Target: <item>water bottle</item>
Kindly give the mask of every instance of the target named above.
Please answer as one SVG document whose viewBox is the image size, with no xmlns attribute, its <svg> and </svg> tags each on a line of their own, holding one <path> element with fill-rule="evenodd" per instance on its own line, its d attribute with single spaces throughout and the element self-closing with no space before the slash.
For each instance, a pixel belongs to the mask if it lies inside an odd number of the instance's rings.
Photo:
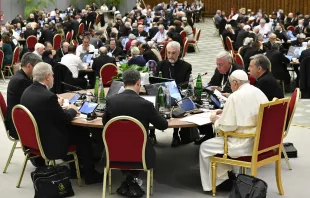
<svg viewBox="0 0 310 198">
<path fill-rule="evenodd" d="M 164 113 L 165 109 L 165 100 L 163 88 L 161 85 L 158 89 L 157 102 L 158 100 L 158 109 L 160 113 Z"/>
<path fill-rule="evenodd" d="M 202 91 L 202 82 L 201 75 L 199 72 L 198 75 L 196 82 L 196 97 L 199 99 L 201 99 Z"/>
<path fill-rule="evenodd" d="M 94 92 L 94 97 L 97 98 L 98 98 L 98 94 L 99 84 L 99 77 L 97 76 L 96 78 Z"/>
<path fill-rule="evenodd" d="M 191 74 L 190 73 L 189 81 L 187 89 L 187 96 L 193 96 L 194 94 L 194 84 L 193 79 Z"/>
<path fill-rule="evenodd" d="M 166 108 L 169 109 L 171 108 L 171 97 L 169 87 L 166 87 L 165 90 L 165 96 L 166 104 Z"/>
<path fill-rule="evenodd" d="M 99 103 L 104 104 L 105 102 L 105 95 L 104 86 L 103 86 L 101 78 L 100 79 L 100 90 L 99 99 Z"/>
<path fill-rule="evenodd" d="M 162 78 L 163 76 L 162 77 L 162 72 L 160 70 L 159 75 L 158 77 Z"/>
</svg>

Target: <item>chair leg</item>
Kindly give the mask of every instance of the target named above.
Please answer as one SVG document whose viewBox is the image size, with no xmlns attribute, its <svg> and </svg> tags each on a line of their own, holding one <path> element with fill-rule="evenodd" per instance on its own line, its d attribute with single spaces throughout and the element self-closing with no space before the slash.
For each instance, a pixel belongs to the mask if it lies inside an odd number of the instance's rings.
<svg viewBox="0 0 310 198">
<path fill-rule="evenodd" d="M 150 170 L 147 170 L 147 192 L 146 197 L 149 198 L 150 196 L 150 181 L 151 175 Z"/>
<path fill-rule="evenodd" d="M 247 168 L 246 167 L 242 167 L 242 174 L 246 174 L 247 172 Z"/>
<path fill-rule="evenodd" d="M 199 48 L 197 43 L 196 42 L 196 47 L 198 51 L 199 52 L 200 52 Z"/>
<path fill-rule="evenodd" d="M 80 172 L 80 170 L 78 158 L 76 154 L 77 153 L 72 153 L 72 154 L 74 158 L 76 170 L 77 178 L 78 186 L 81 187 L 82 185 L 81 177 Z"/>
<path fill-rule="evenodd" d="M 282 152 L 285 158 L 286 163 L 290 171 L 291 170 L 292 170 L 289 160 L 289 159 L 285 150 L 284 146 L 282 144 Z"/>
<path fill-rule="evenodd" d="M 151 169 L 151 176 L 150 180 L 151 184 L 150 189 L 151 187 L 150 192 L 151 190 L 150 195 L 153 195 L 154 187 L 153 188 L 154 182 L 154 169 Z"/>
<path fill-rule="evenodd" d="M 276 160 L 275 169 L 276 175 L 276 179 L 278 190 L 280 195 L 284 195 L 284 192 L 282 184 L 281 168 L 281 160 L 280 158 L 277 162 Z"/>
<path fill-rule="evenodd" d="M 257 176 L 257 168 L 251 168 L 251 175 L 255 177 Z"/>
<path fill-rule="evenodd" d="M 105 198 L 106 192 L 106 182 L 107 178 L 108 168 L 105 168 L 104 171 L 103 186 L 103 191 L 102 198 Z"/>
<path fill-rule="evenodd" d="M 215 197 L 216 195 L 216 164 L 215 162 L 211 162 L 212 172 L 212 196 Z"/>
<path fill-rule="evenodd" d="M 3 173 L 6 173 L 8 167 L 10 163 L 15 150 L 16 149 L 17 141 L 15 141 L 11 149 L 10 154 L 6 163 Z"/>
<path fill-rule="evenodd" d="M 5 82 L 5 79 L 3 71 L 1 71 L 2 78 Z"/>
<path fill-rule="evenodd" d="M 109 171 L 109 175 L 108 173 L 109 181 L 108 180 L 109 184 L 108 183 L 109 187 L 108 191 L 109 189 L 109 195 L 113 194 L 112 193 L 112 180 L 111 182 L 112 178 L 111 180 L 112 175 L 111 177 L 112 172 L 110 168 Z"/>
<path fill-rule="evenodd" d="M 16 187 L 19 188 L 24 174 L 25 168 L 27 164 L 27 162 L 29 158 L 29 153 L 27 153 L 25 157 L 24 162 L 22 168 L 21 174 Z"/>
</svg>

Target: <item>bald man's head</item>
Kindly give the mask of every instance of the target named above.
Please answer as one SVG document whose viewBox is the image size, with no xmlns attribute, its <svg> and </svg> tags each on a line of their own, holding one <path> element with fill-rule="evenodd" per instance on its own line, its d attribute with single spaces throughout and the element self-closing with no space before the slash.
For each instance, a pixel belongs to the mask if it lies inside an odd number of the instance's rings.
<svg viewBox="0 0 310 198">
<path fill-rule="evenodd" d="M 100 46 L 99 51 L 101 55 L 106 55 L 107 53 L 107 48 L 105 47 L 101 47 Z"/>
</svg>

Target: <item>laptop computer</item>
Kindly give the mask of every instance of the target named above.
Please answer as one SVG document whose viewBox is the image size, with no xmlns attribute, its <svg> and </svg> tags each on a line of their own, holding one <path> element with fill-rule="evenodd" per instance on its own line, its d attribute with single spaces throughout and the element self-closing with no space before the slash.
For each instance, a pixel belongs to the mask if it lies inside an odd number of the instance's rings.
<svg viewBox="0 0 310 198">
<path fill-rule="evenodd" d="M 82 95 L 78 93 L 76 94 L 69 100 L 69 104 L 73 104 L 76 103 L 76 102 L 81 96 Z"/>
<path fill-rule="evenodd" d="M 177 102 L 177 103 L 179 107 L 180 108 L 189 113 L 193 114 L 202 113 L 203 111 L 204 110 L 197 109 L 197 108 L 194 102 L 189 98 L 185 98 L 181 100 Z"/>
<path fill-rule="evenodd" d="M 97 108 L 98 104 L 97 103 L 89 102 L 85 101 L 81 107 L 80 106 L 79 112 L 82 112 L 80 113 L 86 115 L 93 112 L 95 112 L 93 111 Z"/>
<path fill-rule="evenodd" d="M 175 81 L 172 79 L 157 77 L 152 77 L 154 76 L 150 77 L 149 76 L 149 80 L 150 84 L 154 84 L 166 82 Z"/>
<path fill-rule="evenodd" d="M 170 104 L 174 105 L 175 102 L 173 101 L 178 101 L 182 99 L 182 97 L 180 91 L 177 86 L 174 80 L 170 81 L 161 83 L 153 84 L 144 85 L 147 95 L 156 96 L 157 96 L 158 92 L 158 88 L 161 86 L 164 86 L 169 88 L 170 95 L 172 99 L 172 103 Z"/>
</svg>

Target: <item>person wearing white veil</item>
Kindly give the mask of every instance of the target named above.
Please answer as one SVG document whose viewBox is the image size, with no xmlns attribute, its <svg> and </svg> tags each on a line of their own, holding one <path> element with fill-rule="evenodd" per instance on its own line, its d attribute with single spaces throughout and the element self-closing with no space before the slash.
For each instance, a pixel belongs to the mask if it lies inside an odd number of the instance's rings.
<svg viewBox="0 0 310 198">
<path fill-rule="evenodd" d="M 259 111 L 260 104 L 263 103 L 268 102 L 268 100 L 264 93 L 259 89 L 249 84 L 248 75 L 242 70 L 236 70 L 230 75 L 229 79 L 233 93 L 228 98 L 223 111 L 219 110 L 217 111 L 217 115 L 211 115 L 210 120 L 214 123 L 214 127 L 216 131 L 220 130 L 225 132 L 230 131 L 243 134 L 248 133 L 255 133 Z M 201 144 L 199 156 L 200 160 L 200 172 L 203 190 L 208 191 L 212 191 L 212 173 L 210 161 L 210 157 L 217 154 L 224 154 L 224 137 L 216 137 L 206 141 Z M 228 155 L 233 158 L 244 156 L 251 156 L 254 142 L 253 138 L 236 138 L 228 137 Z M 232 170 L 232 166 L 221 164 L 217 164 L 217 178 L 216 185 L 218 185 L 229 179 L 228 172 Z"/>
</svg>

